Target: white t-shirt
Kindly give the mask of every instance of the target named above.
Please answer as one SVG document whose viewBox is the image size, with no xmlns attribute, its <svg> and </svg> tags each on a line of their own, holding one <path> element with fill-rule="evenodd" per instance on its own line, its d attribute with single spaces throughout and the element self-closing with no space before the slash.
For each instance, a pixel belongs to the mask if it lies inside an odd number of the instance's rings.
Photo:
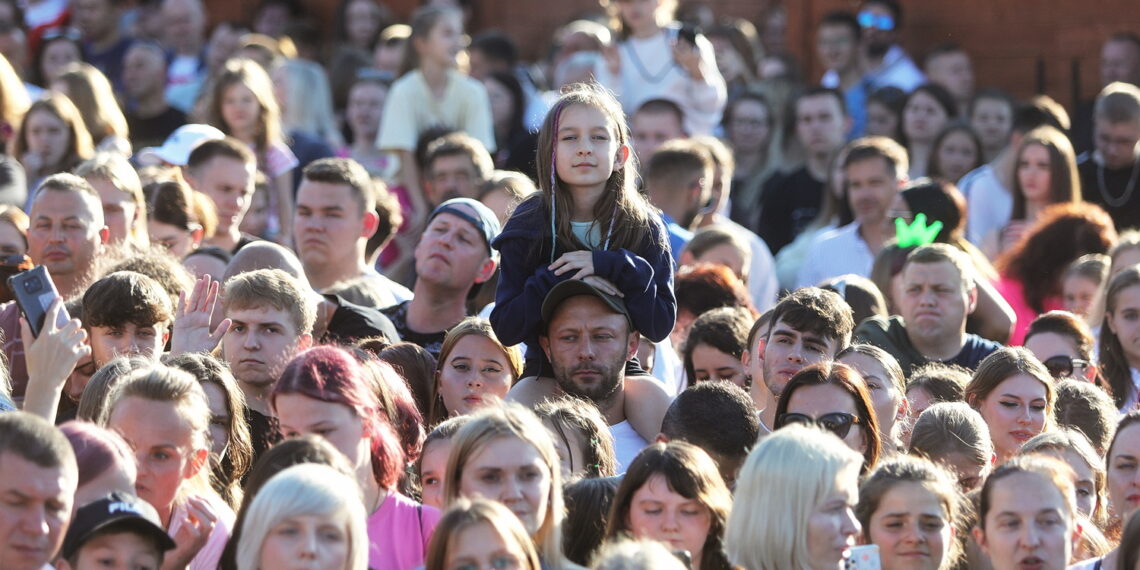
<svg viewBox="0 0 1140 570">
<path fill-rule="evenodd" d="M 648 444 L 634 429 L 627 419 L 617 424 L 610 426 L 610 431 L 614 439 L 616 457 L 618 465 L 618 474 L 624 474 L 630 463 Z"/>
</svg>

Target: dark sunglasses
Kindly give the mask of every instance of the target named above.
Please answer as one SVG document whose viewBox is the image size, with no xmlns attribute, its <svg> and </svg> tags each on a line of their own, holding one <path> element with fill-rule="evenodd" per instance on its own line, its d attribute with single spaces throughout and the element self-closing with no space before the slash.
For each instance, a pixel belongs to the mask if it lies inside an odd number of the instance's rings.
<svg viewBox="0 0 1140 570">
<path fill-rule="evenodd" d="M 779 416 L 776 423 L 777 429 L 793 424 L 815 425 L 833 433 L 841 439 L 845 438 L 849 433 L 852 425 L 861 423 L 857 416 L 842 412 L 833 412 L 814 418 L 805 414 L 795 413 L 786 413 Z"/>
<path fill-rule="evenodd" d="M 1076 370 L 1084 370 L 1089 366 L 1089 362 L 1082 359 L 1076 359 L 1063 355 L 1057 355 L 1044 360 L 1043 363 L 1052 377 L 1056 379 L 1071 378 Z"/>
</svg>

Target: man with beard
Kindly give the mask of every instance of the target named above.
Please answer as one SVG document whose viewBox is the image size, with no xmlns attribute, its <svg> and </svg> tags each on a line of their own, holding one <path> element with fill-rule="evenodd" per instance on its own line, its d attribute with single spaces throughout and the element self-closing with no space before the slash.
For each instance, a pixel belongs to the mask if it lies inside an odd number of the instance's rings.
<svg viewBox="0 0 1140 570">
<path fill-rule="evenodd" d="M 605 416 L 615 441 L 615 447 L 620 473 L 647 444 L 647 440 L 636 432 L 626 415 L 627 380 L 626 364 L 637 352 L 640 336 L 632 327 L 627 307 L 622 299 L 604 293 L 581 280 L 567 280 L 554 287 L 545 298 L 541 310 L 545 331 L 539 335 L 539 343 L 551 363 L 554 378 L 529 378 L 519 382 L 507 398 L 529 405 L 566 394 L 592 401 Z"/>
<path fill-rule="evenodd" d="M 864 3 L 858 14 L 858 21 L 863 30 L 862 39 L 862 50 L 863 66 L 865 70 L 864 81 L 868 86 L 868 92 L 886 86 L 894 86 L 908 92 L 925 82 L 925 77 L 914 62 L 898 44 L 898 33 L 902 23 L 902 8 L 897 0 L 869 0 Z"/>
<path fill-rule="evenodd" d="M 967 318 L 976 308 L 978 294 L 972 263 L 966 254 L 952 246 L 943 243 L 919 247 L 908 255 L 900 275 L 902 282 L 894 301 L 902 315 L 889 318 L 872 317 L 864 321 L 855 331 L 856 341 L 876 345 L 895 356 L 907 376 L 919 365 L 933 361 L 956 365 L 972 370 L 989 354 L 1001 347 L 998 343 L 965 332 Z"/>
<path fill-rule="evenodd" d="M 854 216 L 853 222 L 823 234 L 814 241 L 799 274 L 798 286 L 803 287 L 816 285 L 831 277 L 848 274 L 869 277 L 875 257 L 885 241 L 894 235 L 894 227 L 887 214 L 907 176 L 908 161 L 905 149 L 893 140 L 883 137 L 866 137 L 852 142 L 845 148 L 842 168 L 846 187 L 846 196 Z"/>
<path fill-rule="evenodd" d="M 749 334 L 749 345 L 740 358 L 747 374 L 752 380 L 751 395 L 759 413 L 760 434 L 771 433 L 775 424 L 775 414 L 778 400 L 789 380 L 804 367 L 833 359 L 837 353 L 848 345 L 854 324 L 851 307 L 835 292 L 814 287 L 806 287 L 794 291 L 783 298 L 770 312 L 760 318 Z"/>
<path fill-rule="evenodd" d="M 674 140 L 665 143 L 649 157 L 644 174 L 647 196 L 652 204 L 661 209 L 669 237 L 674 260 L 679 262 L 680 254 L 693 235 L 693 231 L 698 216 L 709 201 L 714 175 L 714 164 L 711 156 L 701 145 L 688 140 Z"/>
</svg>

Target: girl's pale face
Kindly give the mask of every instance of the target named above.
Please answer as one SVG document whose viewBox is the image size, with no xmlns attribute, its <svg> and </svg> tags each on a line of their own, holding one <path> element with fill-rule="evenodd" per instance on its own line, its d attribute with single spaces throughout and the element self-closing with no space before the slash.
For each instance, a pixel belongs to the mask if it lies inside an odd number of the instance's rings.
<svg viewBox="0 0 1140 570">
<path fill-rule="evenodd" d="M 166 512 L 172 507 L 182 483 L 195 475 L 204 461 L 196 460 L 193 439 L 192 427 L 177 403 L 157 401 L 131 396 L 117 402 L 111 412 L 108 427 L 121 435 L 134 451 L 138 469 L 136 488 L 138 496 L 152 505 L 161 513 Z"/>
<path fill-rule="evenodd" d="M 1067 464 L 1073 471 L 1076 476 L 1074 482 L 1075 500 L 1078 513 L 1086 517 L 1090 517 L 1097 507 L 1099 498 L 1097 494 L 1094 469 L 1080 455 L 1071 449 L 1060 450 L 1054 449 L 1044 449 L 1037 452 L 1057 458 Z"/>
<path fill-rule="evenodd" d="M 41 62 L 41 71 L 45 82 L 50 82 L 60 75 L 64 67 L 72 63 L 82 62 L 82 56 L 76 43 L 69 41 L 55 41 L 48 44 L 44 49 Z"/>
<path fill-rule="evenodd" d="M 1134 265 L 1140 264 L 1140 247 L 1127 247 L 1113 255 L 1110 271 L 1110 277 L 1113 277 L 1123 270 Z"/>
<path fill-rule="evenodd" d="M 287 517 L 272 527 L 262 543 L 260 554 L 261 568 L 318 569 L 347 568 L 350 542 L 348 513 L 343 509 L 337 512 L 328 514 L 306 514 Z"/>
<path fill-rule="evenodd" d="M 1030 144 L 1023 149 L 1018 159 L 1016 172 L 1023 196 L 1028 203 L 1045 203 L 1049 200 L 1051 191 L 1051 172 L 1049 151 L 1040 144 Z"/>
<path fill-rule="evenodd" d="M 66 123 L 54 114 L 44 110 L 37 110 L 29 115 L 26 120 L 26 139 L 28 152 L 39 156 L 42 160 L 42 164 L 48 167 L 61 163 L 71 145 L 70 138 L 70 132 Z"/>
<path fill-rule="evenodd" d="M 694 370 L 695 378 L 691 379 L 692 383 L 714 380 L 727 381 L 745 388 L 745 377 L 742 362 L 739 358 L 724 352 L 709 344 L 701 343 L 693 348 L 691 357 Z"/>
<path fill-rule="evenodd" d="M 617 126 L 597 108 L 583 105 L 572 105 L 562 110 L 558 123 L 558 131 L 554 135 L 556 173 L 563 183 L 573 188 L 596 188 L 604 185 L 613 174 L 622 167 L 629 152 L 628 147 L 619 144 L 617 140 Z"/>
<path fill-rule="evenodd" d="M 1063 279 L 1062 284 L 1062 292 L 1064 309 L 1081 317 L 1088 317 L 1098 294 L 1100 287 L 1097 282 L 1079 275 L 1072 275 Z"/>
<path fill-rule="evenodd" d="M 890 138 L 894 138 L 897 132 L 899 120 L 898 116 L 888 108 L 883 105 L 876 102 L 869 102 L 867 106 L 867 118 L 866 131 L 868 136 L 884 136 Z"/>
<path fill-rule="evenodd" d="M 909 390 L 906 394 L 910 410 L 910 416 L 912 420 L 917 420 L 921 413 L 935 403 L 934 397 L 926 390 L 920 387 L 916 387 Z"/>
<path fill-rule="evenodd" d="M 321 436 L 346 456 L 350 463 L 356 467 L 358 472 L 367 471 L 371 461 L 369 440 L 365 435 L 363 423 L 353 410 L 347 405 L 319 400 L 297 393 L 289 393 L 277 395 L 274 405 L 280 425 L 280 433 L 286 437 L 311 434 Z"/>
<path fill-rule="evenodd" d="M 617 3 L 620 17 L 633 35 L 641 36 L 653 33 L 658 28 L 657 13 L 662 0 L 619 0 Z"/>
<path fill-rule="evenodd" d="M 1140 507 L 1140 424 L 1133 423 L 1116 435 L 1116 439 L 1107 461 L 1107 488 L 1111 512 L 1123 520 L 1128 520 Z"/>
<path fill-rule="evenodd" d="M 942 502 L 937 495 L 919 483 L 905 482 L 897 484 L 881 496 L 878 508 L 870 517 L 868 532 L 871 543 L 879 546 L 883 570 L 939 570 L 952 545 L 953 530 Z"/>
<path fill-rule="evenodd" d="M 1123 352 L 1131 367 L 1140 367 L 1140 286 L 1132 286 L 1119 291 L 1116 297 L 1115 310 L 1106 315 L 1106 321 L 1109 327 L 1118 338 L 1121 344 Z"/>
<path fill-rule="evenodd" d="M 943 138 L 940 146 L 937 150 L 939 162 L 942 169 L 944 178 L 953 182 L 957 181 L 968 172 L 973 169 L 980 159 L 980 149 L 975 145 L 974 140 L 966 132 L 956 131 Z"/>
<path fill-rule="evenodd" d="M 854 514 L 854 508 L 858 500 L 857 471 L 847 470 L 838 477 L 833 490 L 816 508 L 809 518 L 807 532 L 808 553 L 809 567 L 816 569 L 842 569 L 861 527 Z"/>
<path fill-rule="evenodd" d="M 991 464 L 987 462 L 979 463 L 976 458 L 958 451 L 949 453 L 942 457 L 936 458 L 939 463 L 957 477 L 960 490 L 965 493 L 979 487 L 990 472 Z"/>
<path fill-rule="evenodd" d="M 699 561 L 711 528 L 712 515 L 710 510 L 697 500 L 684 497 L 671 489 L 663 474 L 655 474 L 633 493 L 630 504 L 627 523 L 634 537 L 657 541 L 667 545 L 671 551 L 688 551 L 694 561 Z"/>
<path fill-rule="evenodd" d="M 386 87 L 373 83 L 355 85 L 350 91 L 347 102 L 346 113 L 346 118 L 355 137 L 372 141 L 378 131 L 388 91 Z"/>
<path fill-rule="evenodd" d="M 174 256 L 180 259 L 184 257 L 194 250 L 196 246 L 192 232 L 173 225 L 149 219 L 147 222 L 148 232 L 151 242 L 162 246 Z"/>
<path fill-rule="evenodd" d="M 983 144 L 988 150 L 1002 147 L 1008 142 L 1012 125 L 1012 109 L 1007 102 L 997 99 L 980 99 L 975 103 L 971 118 L 971 125 L 977 133 Z"/>
<path fill-rule="evenodd" d="M 224 390 L 213 382 L 203 382 L 202 386 L 207 396 L 208 404 L 211 416 L 209 426 L 212 442 L 211 452 L 219 461 L 224 455 L 229 443 L 229 427 L 232 421 L 232 417 L 227 407 L 227 399 Z"/>
<path fill-rule="evenodd" d="M 458 14 L 451 14 L 441 17 L 431 29 L 426 38 L 415 40 L 420 49 L 419 53 L 421 60 L 431 62 L 443 67 L 452 67 L 456 65 L 456 58 L 463 48 L 463 28 L 461 19 Z"/>
<path fill-rule="evenodd" d="M 517 543 L 499 534 L 491 524 L 484 521 L 465 527 L 453 536 L 444 561 L 444 567 L 449 570 L 485 568 L 492 568 L 498 570 L 513 570 L 521 567 L 526 560 L 526 554 Z"/>
<path fill-rule="evenodd" d="M 930 143 L 945 125 L 949 119 L 947 113 L 934 97 L 924 92 L 919 92 L 910 97 L 903 110 L 904 131 L 909 139 L 914 142 Z"/>
<path fill-rule="evenodd" d="M 858 353 L 850 353 L 843 356 L 840 361 L 853 367 L 864 379 L 870 394 L 881 436 L 885 442 L 891 441 L 894 427 L 904 410 L 905 397 L 898 389 L 888 374 L 886 370 L 878 360 L 867 355 Z"/>
<path fill-rule="evenodd" d="M 1072 552 L 1072 544 L 1077 532 L 1065 498 L 1057 487 L 1042 475 L 1022 472 L 1006 476 L 994 484 L 990 496 L 990 509 L 986 515 L 984 529 L 975 529 L 975 536 L 984 553 L 989 556 L 994 570 L 1018 570 L 1031 567 L 1043 570 L 1062 570 L 1068 566 Z"/>
<path fill-rule="evenodd" d="M 481 335 L 469 334 L 459 340 L 447 356 L 439 373 L 439 392 L 446 408 L 454 415 L 467 415 L 485 406 L 503 400 L 510 388 L 513 380 L 506 355 L 496 343 Z"/>
<path fill-rule="evenodd" d="M 222 118 L 231 133 L 240 134 L 251 136 L 256 133 L 261 116 L 262 108 L 255 94 L 245 84 L 235 84 L 226 88 L 223 93 L 221 107 Z"/>
<path fill-rule="evenodd" d="M 424 447 L 421 457 L 421 464 L 420 479 L 423 505 L 444 509 L 443 480 L 449 455 L 452 448 L 452 441 L 448 439 L 434 441 Z"/>
<path fill-rule="evenodd" d="M 514 513 L 521 521 L 529 534 L 533 536 L 543 524 L 548 513 L 548 504 L 552 489 L 553 474 L 537 449 L 528 442 L 512 436 L 503 436 L 489 442 L 470 456 L 460 475 L 459 487 L 461 495 L 470 498 L 483 498 L 500 502 Z"/>
<path fill-rule="evenodd" d="M 988 426 L 995 451 L 1000 462 L 1014 455 L 1026 441 L 1043 431 L 1046 419 L 1047 395 L 1045 386 L 1034 377 L 1023 373 L 1019 373 L 1001 382 L 979 403 L 978 410 Z"/>
</svg>

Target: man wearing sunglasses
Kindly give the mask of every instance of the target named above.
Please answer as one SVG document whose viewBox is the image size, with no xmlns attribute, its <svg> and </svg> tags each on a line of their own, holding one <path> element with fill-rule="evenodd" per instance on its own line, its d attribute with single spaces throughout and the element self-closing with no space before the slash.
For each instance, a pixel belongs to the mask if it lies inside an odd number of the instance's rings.
<svg viewBox="0 0 1140 570">
<path fill-rule="evenodd" d="M 902 10 L 898 0 L 870 0 L 863 3 L 857 17 L 862 30 L 862 51 L 863 65 L 866 70 L 864 78 L 870 91 L 887 86 L 894 86 L 909 92 L 926 81 L 925 77 L 914 62 L 898 44 L 898 32 L 902 22 Z"/>
<path fill-rule="evenodd" d="M 839 295 L 831 291 L 813 287 L 797 289 L 784 297 L 771 312 L 769 328 L 754 329 L 748 349 L 742 354 L 742 362 L 751 379 L 751 395 L 760 412 L 760 434 L 770 433 L 775 426 L 776 403 L 791 377 L 808 365 L 830 360 L 849 343 L 854 322 L 851 309 Z"/>
<path fill-rule="evenodd" d="M 908 255 L 901 273 L 901 294 L 894 300 L 901 313 L 888 319 L 872 316 L 855 329 L 855 340 L 879 346 L 896 357 L 908 377 L 914 368 L 924 363 L 934 361 L 957 365 L 972 370 L 988 355 L 999 348 L 1000 344 L 966 332 L 966 318 L 974 311 L 977 301 L 977 288 L 971 262 L 961 250 L 946 244 L 933 244 L 918 248 Z"/>
</svg>

